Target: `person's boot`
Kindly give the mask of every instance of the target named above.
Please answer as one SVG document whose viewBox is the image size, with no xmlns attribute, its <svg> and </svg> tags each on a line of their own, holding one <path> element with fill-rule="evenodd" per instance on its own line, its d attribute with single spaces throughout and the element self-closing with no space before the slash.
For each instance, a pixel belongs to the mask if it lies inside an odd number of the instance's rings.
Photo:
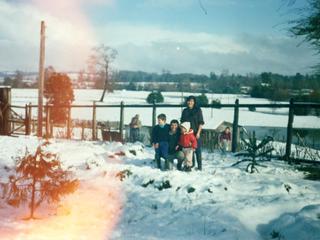
<svg viewBox="0 0 320 240">
<path fill-rule="evenodd" d="M 179 151 L 176 156 L 177 160 L 178 160 L 177 167 L 178 170 L 182 171 L 182 166 L 185 156 L 183 152 L 181 151 Z"/>
<path fill-rule="evenodd" d="M 165 170 L 170 170 L 170 162 L 167 158 L 165 161 Z"/>
<path fill-rule="evenodd" d="M 172 162 L 168 160 L 167 170 L 173 170 L 173 162 Z"/>
<path fill-rule="evenodd" d="M 157 158 L 155 159 L 157 168 L 161 169 L 161 159 L 159 158 Z"/>
<path fill-rule="evenodd" d="M 191 172 L 192 170 L 191 166 L 184 166 L 183 171 L 187 172 Z"/>
<path fill-rule="evenodd" d="M 173 170 L 173 163 L 171 161 L 169 164 L 169 170 Z"/>
<path fill-rule="evenodd" d="M 177 165 L 177 169 L 180 171 L 182 171 L 182 161 L 178 161 Z"/>
<path fill-rule="evenodd" d="M 198 165 L 197 170 L 202 171 L 202 161 L 200 157 L 199 161 L 197 158 L 197 167 Z"/>
</svg>

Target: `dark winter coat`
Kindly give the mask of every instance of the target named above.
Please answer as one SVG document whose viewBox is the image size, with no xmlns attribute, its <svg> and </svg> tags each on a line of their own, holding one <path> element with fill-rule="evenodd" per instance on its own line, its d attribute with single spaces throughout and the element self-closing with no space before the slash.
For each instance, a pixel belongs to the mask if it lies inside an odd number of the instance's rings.
<svg viewBox="0 0 320 240">
<path fill-rule="evenodd" d="M 197 140 L 192 129 L 190 129 L 190 131 L 186 133 L 181 133 L 179 141 L 179 146 L 183 147 L 184 148 L 191 148 L 196 149 L 197 147 Z"/>
<path fill-rule="evenodd" d="M 139 118 L 135 117 L 133 117 L 130 123 L 130 128 L 141 128 L 141 120 L 140 122 Z"/>
<path fill-rule="evenodd" d="M 169 141 L 169 137 L 170 125 L 168 124 L 166 124 L 162 127 L 161 127 L 158 125 L 154 126 L 152 130 L 152 134 L 151 139 L 152 144 L 157 143 L 163 142 L 167 142 Z"/>
<path fill-rule="evenodd" d="M 191 109 L 189 108 L 185 108 L 182 113 L 181 120 L 181 122 L 190 122 L 191 126 L 191 130 L 192 128 L 194 130 L 194 134 L 197 134 L 199 127 L 199 125 L 204 125 L 204 123 L 202 111 L 200 107 L 195 106 L 195 107 Z"/>
<path fill-rule="evenodd" d="M 180 136 L 180 131 L 177 131 L 177 132 L 173 134 L 174 133 L 169 132 L 169 137 L 168 141 L 169 145 L 169 154 L 175 154 L 177 152 L 176 149 L 176 148 L 178 145 L 179 140 Z"/>
</svg>

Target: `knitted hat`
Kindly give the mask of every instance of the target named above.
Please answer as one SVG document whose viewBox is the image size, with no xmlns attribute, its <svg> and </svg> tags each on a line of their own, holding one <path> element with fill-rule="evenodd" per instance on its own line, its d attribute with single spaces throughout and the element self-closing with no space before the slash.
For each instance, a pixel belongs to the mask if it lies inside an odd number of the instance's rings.
<svg viewBox="0 0 320 240">
<path fill-rule="evenodd" d="M 190 122 L 183 122 L 183 124 L 182 122 L 180 126 L 185 128 L 187 131 L 188 133 L 190 130 Z"/>
</svg>

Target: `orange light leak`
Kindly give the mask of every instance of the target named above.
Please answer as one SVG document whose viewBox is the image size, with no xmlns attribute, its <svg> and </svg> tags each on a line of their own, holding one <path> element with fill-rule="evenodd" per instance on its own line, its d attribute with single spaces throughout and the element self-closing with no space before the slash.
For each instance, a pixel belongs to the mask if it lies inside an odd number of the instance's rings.
<svg viewBox="0 0 320 240">
<path fill-rule="evenodd" d="M 99 177 L 104 180 L 102 181 L 98 178 L 94 180 L 94 183 L 81 183 L 80 187 L 76 192 L 71 195 L 67 196 L 58 209 L 55 215 L 47 217 L 44 212 L 48 212 L 48 208 L 43 210 L 36 210 L 35 216 L 41 218 L 36 220 L 22 220 L 23 216 L 13 217 L 12 221 L 8 221 L 0 217 L 0 239 L 13 240 L 85 240 L 89 239 L 100 240 L 110 239 L 109 238 L 121 215 L 122 196 L 120 190 L 120 181 L 113 176 L 107 176 L 103 178 Z M 1 226 L 4 220 L 7 222 L 5 226 Z M 28 216 L 26 212 L 24 216 Z"/>
<path fill-rule="evenodd" d="M 28 216 L 28 211 L 23 208 L 13 209 L 5 204 L 0 204 L 0 240 L 84 240 L 88 239 L 99 240 L 104 240 L 109 238 L 121 215 L 122 198 L 120 182 L 113 174 L 102 177 L 97 177 L 94 181 L 84 182 L 80 182 L 80 188 L 75 192 L 67 197 L 61 202 L 56 215 L 51 216 L 47 216 L 49 209 L 45 207 L 35 210 L 35 216 L 42 219 L 24 221 L 22 218 Z M 81 4 L 89 3 L 98 4 L 112 3 L 114 0 L 58 0 L 54 1 L 46 0 L 31 0 L 30 3 L 35 7 L 41 11 L 43 20 L 48 21 L 48 35 L 53 42 L 58 36 L 63 38 L 70 45 L 77 43 L 88 45 L 89 50 L 96 41 L 93 29 L 89 21 L 81 9 Z M 83 50 L 82 56 L 87 56 L 85 50 Z M 78 57 L 72 56 L 72 61 Z M 80 53 L 81 49 L 76 48 Z"/>
<path fill-rule="evenodd" d="M 92 47 L 100 44 L 93 25 L 84 10 L 88 5 L 107 5 L 112 4 L 112 0 L 57 0 L 53 1 L 49 0 L 30 0 L 28 3 L 34 8 L 38 10 L 42 20 L 44 20 L 47 27 L 46 34 L 47 38 L 46 51 L 48 52 L 46 62 L 48 64 L 57 64 L 56 68 L 60 68 L 67 71 L 85 68 L 87 59 L 91 53 Z M 58 62 L 56 58 L 60 59 Z"/>
</svg>

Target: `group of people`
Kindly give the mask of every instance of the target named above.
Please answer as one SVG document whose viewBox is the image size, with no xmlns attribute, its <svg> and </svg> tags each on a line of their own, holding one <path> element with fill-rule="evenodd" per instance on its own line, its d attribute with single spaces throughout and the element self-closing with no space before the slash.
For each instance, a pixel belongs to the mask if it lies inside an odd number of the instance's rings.
<svg viewBox="0 0 320 240">
<path fill-rule="evenodd" d="M 152 128 L 151 142 L 155 152 L 155 160 L 157 168 L 161 169 L 172 170 L 174 165 L 174 160 L 177 159 L 177 169 L 183 171 L 190 171 L 197 164 L 197 170 L 202 170 L 201 134 L 204 123 L 203 116 L 201 108 L 197 104 L 195 96 L 189 96 L 186 101 L 187 107 L 182 112 L 180 122 L 176 119 L 171 120 L 168 125 L 166 115 L 162 113 L 157 116 L 158 124 Z M 139 119 L 139 115 L 135 115 L 132 119 L 130 125 L 130 141 L 134 142 L 139 140 L 139 130 L 141 126 L 141 122 Z M 231 135 L 230 128 L 228 127 L 219 135 L 219 142 L 222 152 L 230 151 Z M 164 166 L 162 166 L 161 158 L 164 158 Z"/>
<path fill-rule="evenodd" d="M 196 105 L 196 98 L 190 95 L 187 99 L 187 106 L 183 111 L 181 117 L 181 123 L 175 119 L 171 120 L 170 124 L 167 123 L 166 114 L 158 114 L 158 123 L 152 130 L 151 142 L 155 150 L 155 159 L 157 167 L 161 169 L 161 158 L 165 159 L 165 164 L 164 169 L 169 170 L 173 169 L 173 163 L 174 159 L 178 160 L 177 166 L 178 170 L 190 171 L 195 166 L 195 162 L 197 162 L 197 169 L 202 171 L 201 141 L 201 133 L 204 123 L 201 108 Z"/>
</svg>

